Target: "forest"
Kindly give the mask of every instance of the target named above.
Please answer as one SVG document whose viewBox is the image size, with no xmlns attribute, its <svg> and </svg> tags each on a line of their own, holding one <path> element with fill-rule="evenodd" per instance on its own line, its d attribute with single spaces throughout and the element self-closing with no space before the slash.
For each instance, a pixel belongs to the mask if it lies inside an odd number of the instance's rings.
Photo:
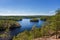
<svg viewBox="0 0 60 40">
<path fill-rule="evenodd" d="M 60 14 L 60 9 L 58 10 L 57 10 L 55 15 L 51 16 L 42 16 L 38 17 L 41 19 L 39 20 L 45 20 L 45 21 L 41 28 L 36 28 L 35 24 L 32 29 L 29 31 L 26 30 L 18 34 L 11 39 L 13 40 L 33 40 L 37 38 L 47 37 L 48 38 L 54 36 L 52 35 L 56 35 L 56 39 L 57 37 L 58 39 L 57 35 L 58 36 L 57 34 L 59 33 L 60 33 Z M 8 34 L 2 34 L 1 32 L 3 31 L 7 32 L 6 33 L 10 31 L 10 29 L 15 28 L 16 26 L 16 28 L 21 26 L 17 21 L 21 20 L 21 22 L 24 17 L 16 16 L 7 16 L 3 17 L 5 16 L 0 16 L 0 33 L 0 37 L 4 37 L 2 38 L 7 37 L 9 36 L 7 35 L 11 36 Z M 36 21 L 37 17 L 36 18 L 34 17 L 27 17 L 30 18 L 35 18 Z M 59 35 L 60 38 L 60 34 Z"/>
<path fill-rule="evenodd" d="M 56 35 L 56 38 L 60 38 L 60 10 L 57 10 L 56 13 L 56 15 L 50 16 L 44 16 L 40 17 L 41 20 L 46 19 L 45 23 L 43 24 L 41 28 L 36 28 L 36 26 L 33 27 L 31 31 L 29 31 L 25 30 L 24 32 L 20 33 L 16 36 L 14 36 L 13 40 L 33 40 L 37 38 L 47 37 L 48 38 L 54 36 L 52 35 Z M 58 35 L 59 33 L 59 37 L 57 37 Z M 46 23 L 47 21 L 47 25 Z"/>
</svg>

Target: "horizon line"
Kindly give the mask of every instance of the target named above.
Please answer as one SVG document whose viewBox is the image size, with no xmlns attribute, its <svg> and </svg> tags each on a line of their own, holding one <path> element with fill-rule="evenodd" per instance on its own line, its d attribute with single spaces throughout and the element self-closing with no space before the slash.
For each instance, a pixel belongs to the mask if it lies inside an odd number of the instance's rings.
<svg viewBox="0 0 60 40">
<path fill-rule="evenodd" d="M 54 14 L 0 14 L 0 16 L 52 16 L 56 14 Z"/>
</svg>

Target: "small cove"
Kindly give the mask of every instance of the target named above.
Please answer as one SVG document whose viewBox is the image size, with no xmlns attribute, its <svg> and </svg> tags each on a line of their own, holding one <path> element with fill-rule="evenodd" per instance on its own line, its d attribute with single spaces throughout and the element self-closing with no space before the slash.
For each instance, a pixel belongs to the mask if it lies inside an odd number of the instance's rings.
<svg viewBox="0 0 60 40">
<path fill-rule="evenodd" d="M 27 31 L 31 30 L 34 25 L 38 28 L 39 28 L 43 25 L 44 21 L 39 20 L 39 22 L 30 22 L 30 19 L 22 19 L 22 21 L 18 21 L 18 23 L 22 26 L 19 28 L 17 28 L 11 31 L 11 35 L 17 35 L 17 34 L 26 30 L 29 30 Z"/>
<path fill-rule="evenodd" d="M 13 36 L 15 36 L 20 33 L 26 30 L 29 30 L 27 31 L 31 30 L 34 25 L 38 28 L 40 28 L 43 24 L 45 22 L 38 19 L 40 21 L 38 22 L 30 22 L 31 19 L 24 18 L 24 19 L 21 20 L 23 21 L 16 21 L 22 26 L 20 28 L 16 28 L 12 30 L 11 29 L 8 33 L 7 31 L 8 37 L 1 40 L 6 40 L 4 39 L 9 40 L 13 38 Z M 9 36 L 10 34 L 10 38 Z M 0 37 L 0 39 L 1 39 L 1 38 Z"/>
</svg>

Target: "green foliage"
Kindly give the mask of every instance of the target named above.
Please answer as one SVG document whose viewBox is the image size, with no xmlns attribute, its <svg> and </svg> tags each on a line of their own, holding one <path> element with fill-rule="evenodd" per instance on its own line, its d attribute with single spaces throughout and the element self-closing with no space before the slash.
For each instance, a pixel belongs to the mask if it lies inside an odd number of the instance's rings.
<svg viewBox="0 0 60 40">
<path fill-rule="evenodd" d="M 56 32 L 59 31 L 60 31 L 60 10 L 57 10 L 56 15 L 52 16 L 41 16 L 40 19 L 46 19 L 48 20 L 44 22 L 47 22 L 43 24 L 41 28 L 37 28 L 34 26 L 31 31 L 29 31 L 25 30 L 24 32 L 20 33 L 16 36 L 13 37 L 13 40 L 33 40 L 33 39 L 45 36 L 50 36 L 51 34 L 52 33 L 56 31 Z M 19 20 L 24 17 L 15 16 L 17 17 L 13 16 L 15 17 L 11 16 L 13 17 L 9 16 L 10 17 L 5 16 L 7 17 L 1 17 L 0 20 L 1 18 L 0 23 L 0 29 L 3 28 L 3 29 L 6 28 L 7 29 L 11 27 L 10 26 L 18 22 L 15 21 L 17 20 Z M 7 36 L 4 34 L 2 35 L 0 35 L 2 37 L 3 37 Z M 32 20 L 36 20 L 38 19 L 33 17 L 34 19 Z M 32 18 L 30 15 L 29 18 Z M 3 19 L 4 19 L 4 20 L 3 21 Z M 47 23 L 47 24 L 46 25 L 46 23 Z M 6 30 L 6 31 L 7 31 L 8 30 Z M 3 36 L 3 35 L 4 35 L 5 36 Z"/>
<path fill-rule="evenodd" d="M 33 40 L 34 38 L 38 38 L 44 36 L 49 36 L 54 32 L 57 30 L 60 31 L 60 10 L 57 10 L 56 15 L 52 16 L 43 16 L 39 18 L 43 19 L 46 18 L 48 20 L 46 22 L 49 24 L 44 23 L 47 25 L 44 25 L 40 28 L 33 27 L 31 31 L 25 31 L 19 34 L 12 39 L 15 40 Z M 35 18 L 34 20 L 36 20 Z"/>
<path fill-rule="evenodd" d="M 14 37 L 13 40 L 32 40 L 33 36 L 29 33 L 31 32 L 25 31 L 21 33 Z"/>
<path fill-rule="evenodd" d="M 14 24 L 18 22 L 11 20 L 0 20 L 0 28 L 7 28 L 12 27 L 10 26 Z"/>
</svg>

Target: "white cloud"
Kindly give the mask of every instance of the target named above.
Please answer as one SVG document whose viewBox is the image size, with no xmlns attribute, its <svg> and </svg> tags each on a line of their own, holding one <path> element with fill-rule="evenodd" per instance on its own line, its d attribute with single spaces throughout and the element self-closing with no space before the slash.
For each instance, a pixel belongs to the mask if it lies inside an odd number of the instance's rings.
<svg viewBox="0 0 60 40">
<path fill-rule="evenodd" d="M 40 13 L 32 12 L 20 11 L 15 11 L 11 10 L 13 11 L 7 10 L 0 10 L 0 17 L 1 15 L 4 16 L 28 16 L 39 15 L 50 15 L 48 16 L 53 15 L 55 15 L 55 11 L 50 11 L 47 13 Z"/>
<path fill-rule="evenodd" d="M 53 10 L 48 12 L 50 15 L 55 15 L 57 13 Z"/>
</svg>

